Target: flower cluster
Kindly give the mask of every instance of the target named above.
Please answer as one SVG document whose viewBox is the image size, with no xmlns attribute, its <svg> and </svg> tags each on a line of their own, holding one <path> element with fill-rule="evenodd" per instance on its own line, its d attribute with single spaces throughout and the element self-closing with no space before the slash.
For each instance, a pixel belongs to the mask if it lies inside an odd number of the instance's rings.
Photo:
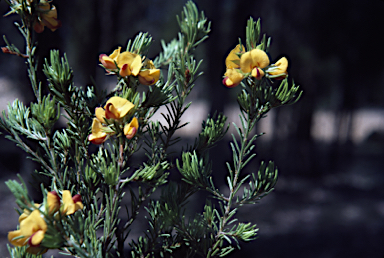
<svg viewBox="0 0 384 258">
<path fill-rule="evenodd" d="M 38 33 L 44 32 L 44 26 L 48 27 L 51 31 L 55 31 L 57 28 L 61 27 L 61 22 L 57 18 L 57 10 L 55 6 L 50 4 L 51 0 L 41 0 L 37 2 L 33 0 L 18 0 L 10 2 L 12 9 L 8 14 L 15 13 L 15 12 L 20 14 L 28 19 L 28 24 Z"/>
<path fill-rule="evenodd" d="M 124 135 L 129 139 L 132 139 L 136 133 L 139 127 L 138 119 L 134 116 L 129 123 L 126 123 L 129 112 L 134 108 L 134 104 L 130 102 L 126 99 L 116 96 L 114 96 L 108 100 L 104 108 L 100 107 L 95 109 L 95 117 L 92 124 L 92 133 L 88 137 L 89 141 L 95 144 L 100 144 L 106 141 L 108 136 L 116 133 L 116 127 L 115 130 L 109 126 L 114 124 L 116 122 L 121 125 L 124 125 L 123 130 Z"/>
<path fill-rule="evenodd" d="M 152 85 L 156 83 L 159 79 L 160 75 L 160 70 L 155 67 L 152 61 L 146 58 L 147 57 L 142 57 L 138 54 L 133 53 L 126 51 L 121 53 L 121 47 L 118 47 L 111 55 L 101 54 L 98 59 L 109 74 L 118 74 L 122 77 L 126 77 L 131 76 L 138 77 L 141 84 L 148 85 Z"/>
<path fill-rule="evenodd" d="M 83 209 L 83 206 L 80 195 L 76 195 L 72 197 L 69 190 L 64 190 L 62 193 L 62 200 L 55 191 L 48 192 L 45 204 L 35 204 L 32 211 L 25 209 L 19 217 L 19 222 L 20 226 L 18 230 L 8 232 L 8 239 L 14 246 L 24 246 L 28 245 L 27 252 L 35 254 L 46 252 L 48 248 L 45 247 L 44 240 L 48 227 L 45 216 L 49 216 L 51 218 L 55 218 L 54 214 L 59 211 L 61 215 L 70 215 L 78 210 Z"/>
<path fill-rule="evenodd" d="M 282 79 L 286 77 L 287 75 L 288 60 L 284 57 L 280 59 L 274 64 L 270 65 L 270 61 L 268 56 L 266 52 L 260 49 L 253 49 L 247 52 L 244 51 L 245 47 L 239 44 L 230 52 L 225 61 L 226 65 L 226 71 L 224 75 L 223 84 L 230 88 L 237 86 L 243 79 L 250 76 L 255 78 L 259 80 L 267 74 L 268 78 Z"/>
</svg>

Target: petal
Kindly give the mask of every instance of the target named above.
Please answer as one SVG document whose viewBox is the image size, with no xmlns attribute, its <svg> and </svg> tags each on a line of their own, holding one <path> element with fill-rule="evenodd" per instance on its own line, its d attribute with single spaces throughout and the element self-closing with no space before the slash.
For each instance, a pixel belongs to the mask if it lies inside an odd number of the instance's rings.
<svg viewBox="0 0 384 258">
<path fill-rule="evenodd" d="M 82 202 L 76 202 L 75 205 L 75 209 L 78 210 L 84 209 L 82 208 L 84 207 L 82 203 Z"/>
<path fill-rule="evenodd" d="M 92 134 L 96 136 L 101 136 L 106 134 L 102 129 L 103 127 L 99 120 L 96 118 L 93 119 L 92 128 Z"/>
<path fill-rule="evenodd" d="M 255 49 L 251 50 L 252 59 L 253 63 L 253 67 L 265 68 L 265 67 L 269 65 L 269 58 L 267 54 L 262 50 L 258 49 Z"/>
<path fill-rule="evenodd" d="M 45 231 L 41 230 L 38 230 L 37 232 L 32 235 L 29 241 L 30 245 L 31 245 L 35 246 L 40 244 L 44 238 L 45 235 Z"/>
<path fill-rule="evenodd" d="M 249 73 L 251 72 L 253 67 L 252 56 L 250 52 L 247 52 L 243 54 L 240 59 L 240 66 L 241 70 L 245 73 Z"/>
<path fill-rule="evenodd" d="M 275 68 L 270 71 L 272 72 L 267 72 L 271 75 L 278 75 L 282 74 L 282 75 L 286 74 L 288 66 L 288 62 L 287 58 L 283 57 L 282 57 L 274 64 Z"/>
<path fill-rule="evenodd" d="M 98 120 L 102 123 L 106 122 L 105 121 L 105 110 L 103 108 L 99 107 L 98 106 L 95 110 L 95 115 Z"/>
<path fill-rule="evenodd" d="M 142 66 L 141 58 L 138 54 L 134 59 L 130 66 L 131 67 L 132 75 L 137 76 L 139 73 Z"/>
<path fill-rule="evenodd" d="M 17 238 L 22 236 L 21 231 L 22 230 L 14 230 L 16 231 L 12 231 L 8 232 L 8 238 L 9 242 L 15 246 L 19 246 L 20 247 L 26 245 L 28 241 L 28 240 L 29 235 L 28 237 Z M 16 238 L 18 239 L 15 239 Z"/>
<path fill-rule="evenodd" d="M 105 107 L 105 115 L 107 119 L 119 119 L 120 117 L 118 110 L 116 109 L 112 103 L 107 103 Z"/>
<path fill-rule="evenodd" d="M 72 198 L 71 194 L 69 190 L 64 190 L 62 193 L 62 201 L 64 205 L 63 207 L 63 211 L 62 211 L 65 215 L 69 215 L 74 213 L 74 207 L 75 205 Z"/>
<path fill-rule="evenodd" d="M 129 66 L 128 64 L 124 64 L 121 68 L 119 72 L 119 75 L 123 77 L 127 77 L 127 76 L 131 75 L 131 71 Z"/>
<path fill-rule="evenodd" d="M 47 225 L 43 218 L 42 218 L 39 210 L 34 210 L 29 216 L 20 223 L 20 226 L 21 234 L 25 236 L 31 236 L 31 235 L 39 230 L 43 230 L 45 232 L 47 228 Z"/>
<path fill-rule="evenodd" d="M 27 214 L 24 210 L 24 214 L 23 212 L 19 217 L 19 223 L 25 219 L 29 216 L 30 212 L 27 210 L 28 213 Z"/>
<path fill-rule="evenodd" d="M 144 84 L 145 85 L 152 85 L 156 83 L 159 79 L 160 75 L 160 69 L 150 69 L 142 71 L 139 74 L 139 79 L 140 83 Z"/>
<path fill-rule="evenodd" d="M 238 44 L 229 54 L 226 59 L 225 63 L 227 68 L 239 68 L 239 63 L 240 59 L 238 55 L 236 54 L 241 53 L 245 52 L 244 51 L 244 47 L 243 45 L 242 48 L 243 51 L 240 51 L 240 44 Z"/>
<path fill-rule="evenodd" d="M 56 192 L 54 191 L 47 193 L 47 201 L 49 212 L 50 213 L 52 213 L 58 211 L 60 207 L 60 198 Z"/>
<path fill-rule="evenodd" d="M 232 69 L 227 69 L 225 74 L 224 75 L 229 78 L 223 83 L 228 87 L 233 87 L 237 85 L 241 82 L 244 78 L 243 74 L 240 73 L 239 69 L 235 69 L 231 68 Z M 232 86 L 233 84 L 234 86 Z"/>
<path fill-rule="evenodd" d="M 245 53 L 241 56 L 240 61 L 240 66 L 241 70 L 245 73 L 250 73 L 254 67 L 264 68 L 269 65 L 269 59 L 267 54 L 263 51 L 259 49 L 252 49 L 252 50 Z"/>
<path fill-rule="evenodd" d="M 127 115 L 130 110 L 134 107 L 134 104 L 130 102 L 126 99 L 116 96 L 114 96 L 108 100 L 105 108 L 106 112 L 106 118 L 109 119 L 109 118 L 120 119 Z"/>
<path fill-rule="evenodd" d="M 102 137 L 98 137 L 94 135 L 90 134 L 89 136 L 88 134 L 88 140 L 92 143 L 96 145 L 98 145 L 104 143 L 106 140 L 107 135 L 106 135 Z"/>
<path fill-rule="evenodd" d="M 120 55 L 121 47 L 118 47 L 118 48 L 113 51 L 113 52 L 109 57 L 114 60 L 117 60 L 117 57 Z"/>
<path fill-rule="evenodd" d="M 105 54 L 101 54 L 100 56 L 99 54 L 99 60 L 104 67 L 104 68 L 109 69 L 115 69 L 117 68 L 114 60 Z"/>
<path fill-rule="evenodd" d="M 118 56 L 116 60 L 119 68 L 120 68 L 125 64 L 131 65 L 133 61 L 136 56 L 137 55 L 127 51 L 125 51 Z"/>
<path fill-rule="evenodd" d="M 139 126 L 138 120 L 135 116 L 130 123 L 125 125 L 124 128 L 124 134 L 128 139 L 132 139 L 138 130 Z"/>
<path fill-rule="evenodd" d="M 254 68 L 251 73 L 252 76 L 259 80 L 260 79 L 264 76 L 264 71 L 262 69 L 258 68 Z"/>
</svg>

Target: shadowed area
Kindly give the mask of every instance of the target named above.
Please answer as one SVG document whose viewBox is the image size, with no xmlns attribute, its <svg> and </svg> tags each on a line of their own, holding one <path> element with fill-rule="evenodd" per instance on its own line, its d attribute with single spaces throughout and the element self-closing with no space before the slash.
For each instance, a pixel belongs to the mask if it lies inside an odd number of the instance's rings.
<svg viewBox="0 0 384 258">
<path fill-rule="evenodd" d="M 221 82 L 225 67 L 224 60 L 228 53 L 238 42 L 238 37 L 245 38 L 245 27 L 248 17 L 261 18 L 262 32 L 272 37 L 270 60 L 275 61 L 283 55 L 289 58 L 289 74 L 304 91 L 302 99 L 294 105 L 274 110 L 258 124 L 258 132 L 266 132 L 256 143 L 257 159 L 247 167 L 251 171 L 256 170 L 261 160 L 274 160 L 280 173 L 275 190 L 256 205 L 243 207 L 239 212 L 239 220 L 256 222 L 259 227 L 259 238 L 251 243 L 241 243 L 242 250 L 229 257 L 267 257 L 384 257 L 384 219 L 384 86 L 384 64 L 382 60 L 384 40 L 381 36 L 384 22 L 384 2 L 379 0 L 365 1 L 298 0 L 286 1 L 270 0 L 266 1 L 198 0 L 197 5 L 213 23 L 210 37 L 197 51 L 197 57 L 205 59 L 200 69 L 205 73 L 197 82 L 190 99 L 193 103 L 183 120 L 192 122 L 179 134 L 190 144 L 197 135 L 202 121 L 216 110 L 226 113 L 229 122 L 239 123 L 236 97 L 241 88 L 226 89 Z M 53 33 L 47 30 L 38 35 L 40 66 L 52 48 L 65 52 L 74 71 L 76 85 L 91 85 L 94 78 L 97 89 L 113 88 L 116 78 L 105 76 L 104 70 L 98 66 L 98 54 L 109 53 L 118 46 L 123 46 L 140 31 L 148 31 L 155 39 L 148 56 L 152 59 L 160 49 L 160 40 L 170 41 L 178 31 L 175 15 L 180 13 L 186 1 L 156 0 L 145 0 L 137 2 L 117 0 L 113 1 L 92 0 L 74 1 L 54 0 L 63 26 Z M 2 182 L 15 178 L 19 172 L 27 182 L 33 180 L 28 176 L 35 168 L 34 163 L 2 135 L 0 139 L 0 197 L 0 219 L 0 257 L 7 256 L 7 232 L 16 228 L 18 214 L 13 210 L 14 198 Z M 0 108 L 6 110 L 6 103 L 18 98 L 27 103 L 33 100 L 23 58 L 0 53 Z M 221 176 L 224 184 L 225 162 L 230 159 L 229 134 L 226 139 L 209 153 L 214 161 L 214 176 Z M 13 24 L 17 16 L 0 17 L 1 33 L 22 50 L 24 44 Z M 1 0 L 0 14 L 6 14 L 9 6 Z M 198 210 L 201 206 L 200 195 L 191 200 Z M 145 226 L 144 212 L 140 222 Z M 181 144 L 175 151 L 180 154 Z"/>
</svg>

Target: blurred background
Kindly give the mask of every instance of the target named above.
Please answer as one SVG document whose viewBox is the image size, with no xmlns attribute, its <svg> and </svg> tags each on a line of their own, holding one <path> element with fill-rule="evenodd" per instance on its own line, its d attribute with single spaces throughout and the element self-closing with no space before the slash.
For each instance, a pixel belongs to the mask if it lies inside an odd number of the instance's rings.
<svg viewBox="0 0 384 258">
<path fill-rule="evenodd" d="M 305 91 L 299 103 L 271 111 L 258 128 L 267 134 L 257 140 L 257 159 L 248 169 L 256 170 L 261 160 L 274 160 L 279 169 L 279 179 L 274 192 L 261 200 L 259 204 L 240 209 L 239 219 L 257 223 L 260 229 L 258 240 L 242 245 L 242 250 L 231 257 L 242 255 L 255 257 L 384 257 L 384 52 L 383 23 L 384 1 L 376 0 L 359 1 L 303 0 L 278 1 L 274 0 L 213 0 L 209 1 L 195 0 L 196 4 L 212 22 L 212 31 L 208 40 L 197 49 L 196 57 L 205 59 L 201 68 L 204 72 L 189 99 L 193 103 L 185 120 L 193 120 L 180 135 L 192 141 L 199 134 L 201 121 L 216 110 L 227 115 L 230 121 L 238 121 L 236 97 L 241 88 L 226 89 L 221 82 L 225 69 L 224 60 L 229 52 L 238 42 L 239 36 L 245 41 L 245 28 L 248 17 L 261 18 L 262 32 L 272 37 L 270 53 L 272 63 L 283 55 L 289 58 L 289 76 Z M 66 52 L 78 86 L 93 85 L 91 77 L 96 81 L 99 89 L 112 88 L 116 78 L 105 76 L 103 69 L 98 66 L 98 55 L 102 53 L 110 54 L 118 45 L 123 46 L 140 31 L 149 32 L 154 40 L 148 57 L 153 59 L 160 50 L 160 40 L 170 41 L 178 31 L 176 18 L 186 1 L 180 0 L 105 1 L 101 0 L 66 1 L 54 0 L 62 27 L 53 33 L 47 29 L 38 35 L 40 64 L 52 48 Z M 16 146 L 2 136 L 0 140 L 0 219 L 0 257 L 6 256 L 7 232 L 16 228 L 17 216 L 13 209 L 14 199 L 3 182 L 14 178 L 18 172 L 27 179 L 34 166 Z M 22 58 L 0 53 L 0 107 L 3 111 L 8 103 L 18 98 L 27 104 L 34 99 Z M 22 49 L 24 43 L 13 23 L 18 16 L 0 17 L 0 35 L 5 34 L 10 42 Z M 214 175 L 225 175 L 224 157 L 230 157 L 228 138 L 210 152 L 214 160 Z M 4 14 L 10 9 L 5 2 L 0 1 L 0 14 Z"/>
</svg>

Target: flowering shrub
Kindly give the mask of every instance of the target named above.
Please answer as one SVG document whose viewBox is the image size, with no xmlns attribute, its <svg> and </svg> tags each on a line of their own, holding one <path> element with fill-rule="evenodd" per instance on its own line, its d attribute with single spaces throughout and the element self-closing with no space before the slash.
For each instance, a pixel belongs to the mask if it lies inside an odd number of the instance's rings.
<svg viewBox="0 0 384 258">
<path fill-rule="evenodd" d="M 237 218 L 237 210 L 247 204 L 254 204 L 275 188 L 278 172 L 273 162 L 262 162 L 258 170 L 250 171 L 244 168 L 255 157 L 254 145 L 258 136 L 253 133 L 256 123 L 272 108 L 294 103 L 300 98 L 301 93 L 296 85 L 288 82 L 288 60 L 284 57 L 271 64 L 268 50 L 270 41 L 264 36 L 260 41 L 260 23 L 250 18 L 247 24 L 245 46 L 241 41 L 226 57 L 223 84 L 228 87 L 242 86 L 237 99 L 241 126 L 234 124 L 237 134 L 232 136 L 231 148 L 233 160 L 227 163 L 227 183 L 227 189 L 218 188 L 214 183 L 209 150 L 227 134 L 228 126 L 224 114 L 209 116 L 202 124 L 202 128 L 193 145 L 184 147 L 180 153 L 174 154 L 168 149 L 180 141 L 174 133 L 186 124 L 181 123 L 181 117 L 190 106 L 186 100 L 201 73 L 199 69 L 201 61 L 195 59 L 194 52 L 199 45 L 206 40 L 211 24 L 193 2 L 188 2 L 178 20 L 181 32 L 177 38 L 162 46 L 162 52 L 152 60 L 146 56 L 153 39 L 146 33 L 139 33 L 134 40 L 129 40 L 124 52 L 120 46 L 109 54 L 99 54 L 99 62 L 108 76 L 116 76 L 116 88 L 98 95 L 92 85 L 85 88 L 74 86 L 72 71 L 65 54 L 62 58 L 57 50 L 52 50 L 49 59 L 45 60 L 43 71 L 48 82 L 48 93 L 43 95 L 35 64 L 36 48 L 31 36 L 36 32 L 42 32 L 45 26 L 53 31 L 61 25 L 57 18 L 57 9 L 46 0 L 7 0 L 11 10 L 8 14 L 17 13 L 21 18 L 20 30 L 26 41 L 26 53 L 22 53 L 4 37 L 6 45 L 2 49 L 4 53 L 25 58 L 35 101 L 27 106 L 16 99 L 0 120 L 0 127 L 7 133 L 7 137 L 24 150 L 40 167 L 36 174 L 50 177 L 50 186 L 46 188 L 42 185 L 43 201 L 40 205 L 30 199 L 27 189 L 21 177 L 19 182 L 10 179 L 6 184 L 15 196 L 20 226 L 7 234 L 13 247 L 9 247 L 10 257 L 38 256 L 50 249 L 58 249 L 64 253 L 78 257 L 222 257 L 239 248 L 239 242 L 255 240 L 258 230 L 256 225 Z M 203 211 L 187 219 L 186 214 L 188 199 L 198 191 L 207 191 L 212 198 L 205 200 Z M 128 240 L 131 227 L 138 216 L 147 216 L 148 226 L 140 238 Z M 53 129 L 64 109 L 67 126 L 61 129 Z M 166 122 L 155 121 L 152 117 L 164 105 L 168 113 L 161 113 Z M 146 154 L 139 166 L 130 159 L 139 155 L 139 149 Z M 179 173 L 183 181 L 172 180 L 169 173 Z M 130 207 L 123 207 L 123 197 L 130 199 Z M 160 198 L 151 197 L 155 191 L 161 191 Z"/>
</svg>

